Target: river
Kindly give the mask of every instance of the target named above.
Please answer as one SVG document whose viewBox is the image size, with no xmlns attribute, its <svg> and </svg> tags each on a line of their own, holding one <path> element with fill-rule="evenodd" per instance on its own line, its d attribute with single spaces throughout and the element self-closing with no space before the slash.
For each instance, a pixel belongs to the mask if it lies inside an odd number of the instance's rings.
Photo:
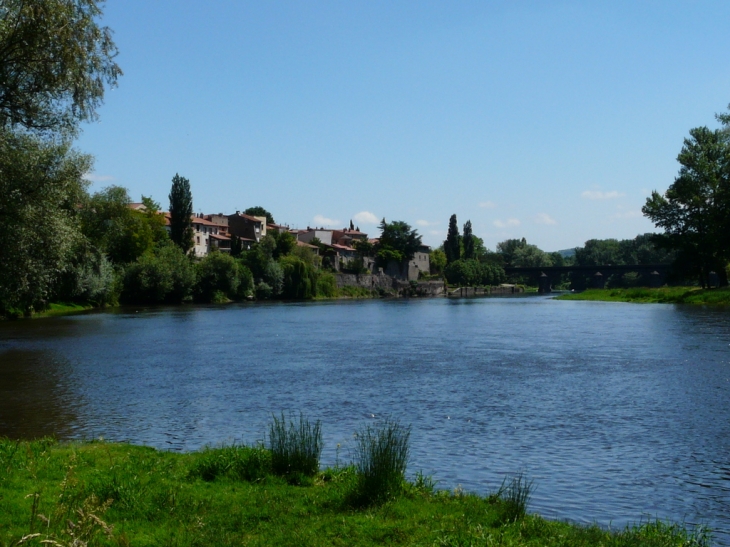
<svg viewBox="0 0 730 547">
<path fill-rule="evenodd" d="M 655 518 L 712 526 L 719 544 L 730 545 L 730 309 L 706 307 L 562 301 L 539 297 L 314 302 L 116 310 L 108 312 L 0 324 L 0 435 L 21 439 L 53 434 L 61 439 L 107 438 L 175 450 L 196 450 L 207 444 L 262 441 L 272 413 L 299 411 L 323 422 L 325 466 L 349 461 L 354 431 L 389 416 L 412 426 L 412 454 L 408 471 L 433 475 L 440 488 L 459 488 L 484 494 L 496 490 L 504 478 L 523 471 L 535 484 L 530 510 L 551 518 L 616 527 Z"/>
</svg>

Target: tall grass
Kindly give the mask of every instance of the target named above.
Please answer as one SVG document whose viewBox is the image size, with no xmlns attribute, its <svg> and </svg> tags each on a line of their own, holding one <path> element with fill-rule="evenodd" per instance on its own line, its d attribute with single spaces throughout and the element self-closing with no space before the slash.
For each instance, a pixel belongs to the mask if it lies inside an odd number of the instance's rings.
<svg viewBox="0 0 730 547">
<path fill-rule="evenodd" d="M 532 480 L 528 481 L 522 472 L 512 477 L 504 479 L 500 488 L 497 493 L 497 497 L 502 500 L 502 522 L 514 522 L 525 517 L 527 506 L 534 488 L 534 484 Z"/>
<path fill-rule="evenodd" d="M 271 454 L 271 466 L 274 474 L 291 478 L 299 475 L 310 477 L 316 474 L 319 469 L 319 461 L 323 447 L 322 440 L 321 423 L 318 419 L 313 425 L 300 411 L 298 422 L 291 418 L 288 421 L 283 412 L 280 418 L 273 414 L 269 430 L 269 447 Z"/>
<path fill-rule="evenodd" d="M 350 497 L 351 504 L 363 506 L 378 503 L 397 496 L 403 490 L 406 469 L 410 451 L 410 426 L 404 427 L 398 421 L 387 419 L 378 427 L 368 426 L 357 434 L 356 455 L 355 465 L 357 476 L 355 488 Z"/>
<path fill-rule="evenodd" d="M 190 469 L 189 476 L 193 478 L 200 478 L 207 482 L 212 481 L 220 477 L 225 477 L 235 480 L 254 482 L 265 478 L 271 471 L 271 453 L 262 446 L 244 446 L 232 445 L 218 448 L 206 448 L 198 455 Z"/>
</svg>

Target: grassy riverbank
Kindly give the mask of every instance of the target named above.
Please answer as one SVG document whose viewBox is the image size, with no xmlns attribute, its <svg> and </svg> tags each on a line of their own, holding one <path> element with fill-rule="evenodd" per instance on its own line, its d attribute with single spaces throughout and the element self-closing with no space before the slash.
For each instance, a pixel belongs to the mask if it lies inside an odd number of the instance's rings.
<svg viewBox="0 0 730 547">
<path fill-rule="evenodd" d="M 661 303 L 713 304 L 718 305 L 730 305 L 730 289 L 701 289 L 693 287 L 664 287 L 660 288 L 600 289 L 592 289 L 577 293 L 566 294 L 556 297 L 557 300 L 611 301 L 616 302 Z"/>
<path fill-rule="evenodd" d="M 683 527 L 656 522 L 617 532 L 550 521 L 517 511 L 509 490 L 485 498 L 458 491 L 437 491 L 426 477 L 404 485 L 401 495 L 373 506 L 352 504 L 352 493 L 358 482 L 355 466 L 317 472 L 313 477 L 281 478 L 272 474 L 270 451 L 260 448 L 232 447 L 185 454 L 156 451 L 151 448 L 104 442 L 60 444 L 47 440 L 24 442 L 0 440 L 0 545 L 64 545 L 93 545 L 174 546 L 215 545 L 429 545 L 654 546 L 707 545 L 707 538 L 690 535 Z"/>
</svg>

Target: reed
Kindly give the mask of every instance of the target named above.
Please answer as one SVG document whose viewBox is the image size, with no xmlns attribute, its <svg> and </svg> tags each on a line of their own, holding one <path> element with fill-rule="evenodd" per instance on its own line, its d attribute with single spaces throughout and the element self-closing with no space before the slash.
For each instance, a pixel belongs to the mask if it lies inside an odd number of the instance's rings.
<svg viewBox="0 0 730 547">
<path fill-rule="evenodd" d="M 523 519 L 527 513 L 527 508 L 534 486 L 534 482 L 526 478 L 522 472 L 512 477 L 504 479 L 501 486 L 496 495 L 496 496 L 502 500 L 502 522 L 513 522 Z"/>
<path fill-rule="evenodd" d="M 310 477 L 314 476 L 319 470 L 319 461 L 323 446 L 320 420 L 312 423 L 300 412 L 298 420 L 291 418 L 287 420 L 283 412 L 280 417 L 273 415 L 269 430 L 269 448 L 271 455 L 271 468 L 273 473 L 280 476 L 295 479 L 299 476 Z"/>
<path fill-rule="evenodd" d="M 365 506 L 379 503 L 395 497 L 403 491 L 405 480 L 405 473 L 410 451 L 410 426 L 406 427 L 401 425 L 398 421 L 386 419 L 381 426 L 377 427 L 368 426 L 357 434 L 356 455 L 355 465 L 357 476 L 355 488 L 350 497 L 350 502 L 357 506 Z"/>
</svg>

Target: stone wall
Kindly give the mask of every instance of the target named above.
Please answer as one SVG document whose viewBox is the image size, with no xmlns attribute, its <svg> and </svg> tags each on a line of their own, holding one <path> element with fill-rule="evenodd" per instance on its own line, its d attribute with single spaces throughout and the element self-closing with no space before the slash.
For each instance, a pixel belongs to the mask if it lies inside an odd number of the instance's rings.
<svg viewBox="0 0 730 547">
<path fill-rule="evenodd" d="M 393 278 L 384 274 L 335 274 L 336 286 L 340 288 L 347 286 L 351 286 L 360 287 L 371 290 L 379 290 L 377 289 L 389 290 L 393 288 Z"/>
</svg>

